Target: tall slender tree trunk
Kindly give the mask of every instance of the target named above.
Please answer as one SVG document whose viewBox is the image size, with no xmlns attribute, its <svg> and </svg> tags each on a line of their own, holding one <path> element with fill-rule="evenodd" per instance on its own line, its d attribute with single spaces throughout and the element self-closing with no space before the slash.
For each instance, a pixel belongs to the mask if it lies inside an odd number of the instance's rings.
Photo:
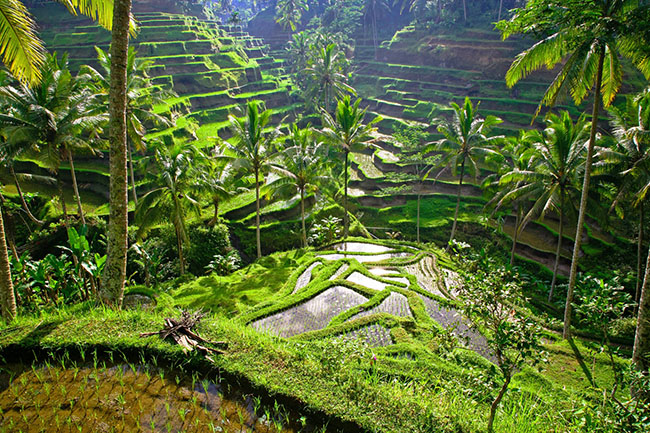
<svg viewBox="0 0 650 433">
<path fill-rule="evenodd" d="M 64 224 L 66 229 L 70 226 L 69 221 L 69 217 L 66 204 L 62 181 L 61 182 L 59 170 L 57 170 L 56 174 L 57 190 L 58 188 L 59 198 L 61 202 L 62 209 L 64 220 Z"/>
<path fill-rule="evenodd" d="M 349 232 L 349 226 L 348 203 L 348 178 L 349 152 L 347 149 L 345 152 L 345 157 L 344 180 L 344 239 L 347 239 Z"/>
<path fill-rule="evenodd" d="M 519 204 L 517 204 L 515 209 L 516 213 L 515 227 L 513 236 L 513 240 L 512 245 L 510 257 L 510 266 L 514 266 L 515 253 L 516 247 L 519 231 L 519 227 L 521 220 L 521 208 Z"/>
<path fill-rule="evenodd" d="M 502 8 L 503 4 L 503 0 L 500 0 L 499 4 L 498 17 L 497 21 L 499 21 L 501 20 Z"/>
<path fill-rule="evenodd" d="M 184 276 L 185 270 L 185 263 L 183 249 L 182 232 L 180 228 L 175 224 L 175 228 L 177 240 L 177 246 L 179 258 L 180 268 L 180 274 Z"/>
<path fill-rule="evenodd" d="M 554 289 L 556 284 L 560 258 L 562 241 L 563 239 L 564 215 L 564 208 L 563 199 L 561 199 L 559 227 L 558 239 L 557 244 L 553 274 L 551 285 L 548 297 L 548 301 L 551 302 L 554 293 Z"/>
<path fill-rule="evenodd" d="M 3 319 L 7 322 L 11 322 L 15 318 L 17 310 L 9 263 L 8 253 L 3 220 L 1 209 L 0 212 L 0 307 Z"/>
<path fill-rule="evenodd" d="M 456 230 L 457 225 L 457 221 L 459 210 L 462 187 L 464 175 L 465 158 L 464 156 L 461 165 L 460 178 L 458 188 L 457 197 L 457 201 L 454 215 L 454 219 L 453 223 L 450 237 L 449 242 L 447 246 L 448 251 L 451 243 L 454 238 Z"/>
<path fill-rule="evenodd" d="M 643 247 L 642 247 L 644 235 L 644 204 L 642 200 L 639 205 L 639 229 L 638 233 L 637 256 L 637 277 L 635 295 L 634 299 L 636 304 L 634 311 L 635 315 L 638 313 L 639 305 L 640 292 L 641 288 L 642 277 Z"/>
<path fill-rule="evenodd" d="M 650 250 L 646 262 L 645 274 L 641 290 L 637 319 L 637 323 L 632 360 L 640 371 L 648 372 L 650 365 L 650 274 Z"/>
<path fill-rule="evenodd" d="M 417 203 L 416 224 L 416 240 L 419 245 L 420 242 L 420 204 L 421 196 L 419 193 L 417 196 Z"/>
<path fill-rule="evenodd" d="M 585 164 L 585 171 L 577 225 L 569 280 L 569 284 L 565 306 L 564 321 L 563 338 L 568 339 L 571 335 L 570 325 L 571 327 L 572 304 L 578 269 L 579 256 L 582 242 L 583 227 L 585 219 L 592 164 L 599 112 L 604 61 L 605 57 L 605 49 L 601 48 L 598 65 L 592 116 L 592 123 Z"/>
<path fill-rule="evenodd" d="M 81 200 L 79 192 L 78 187 L 72 154 L 66 146 L 65 151 L 67 155 L 70 166 L 73 188 L 78 209 L 78 213 L 80 218 L 83 225 L 86 225 L 86 221 L 84 215 L 81 203 Z"/>
<path fill-rule="evenodd" d="M 375 55 L 375 60 L 379 59 L 378 58 L 378 39 L 377 26 L 376 7 L 373 7 L 373 39 Z"/>
<path fill-rule="evenodd" d="M 463 0 L 463 9 L 464 21 L 466 24 L 467 20 L 467 11 L 466 0 Z"/>
<path fill-rule="evenodd" d="M 302 235 L 303 247 L 306 248 L 307 246 L 307 240 L 306 229 L 305 218 L 304 197 L 304 189 L 300 189 L 301 201 L 301 215 L 302 231 Z"/>
<path fill-rule="evenodd" d="M 132 194 L 134 205 L 137 206 L 137 196 L 136 185 L 135 181 L 133 164 L 132 153 L 131 145 L 127 142 L 128 157 L 129 171 L 131 183 Z M 127 139 L 128 141 L 128 136 Z"/>
<path fill-rule="evenodd" d="M 497 408 L 501 401 L 508 387 L 511 380 L 510 374 L 506 375 L 504 383 L 495 399 L 492 403 L 490 408 L 490 412 L 488 420 L 488 433 L 493 433 L 493 426 Z"/>
<path fill-rule="evenodd" d="M 43 221 L 39 220 L 33 215 L 28 206 L 25 199 L 13 166 L 13 164 L 9 164 L 10 171 L 13 178 L 16 189 L 23 208 L 31 221 L 39 225 L 43 225 Z"/>
<path fill-rule="evenodd" d="M 256 200 L 256 234 L 257 256 L 258 260 L 262 256 L 261 251 L 261 247 L 260 224 L 260 198 L 259 175 L 259 170 L 257 167 L 255 170 Z"/>
<path fill-rule="evenodd" d="M 215 226 L 218 221 L 219 208 L 219 204 L 220 202 L 218 197 L 214 196 L 213 196 L 212 200 L 213 202 L 214 214 L 213 218 L 209 221 L 207 225 L 210 226 Z"/>
<path fill-rule="evenodd" d="M 109 126 L 110 158 L 110 214 L 108 228 L 107 260 L 104 271 L 102 289 L 102 298 L 105 303 L 120 308 L 123 300 L 126 273 L 128 213 L 127 154 L 126 110 L 127 98 L 126 91 L 127 69 L 127 56 L 129 41 L 129 29 L 131 5 L 131 0 L 115 0 L 113 10 L 110 77 L 109 112 L 110 117 Z"/>
</svg>

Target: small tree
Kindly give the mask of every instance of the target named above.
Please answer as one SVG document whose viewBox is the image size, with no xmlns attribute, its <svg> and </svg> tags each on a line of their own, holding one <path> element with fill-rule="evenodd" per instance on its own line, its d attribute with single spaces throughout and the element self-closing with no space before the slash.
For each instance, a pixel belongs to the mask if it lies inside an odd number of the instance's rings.
<svg viewBox="0 0 650 433">
<path fill-rule="evenodd" d="M 427 136 L 423 126 L 415 124 L 411 124 L 407 126 L 398 128 L 393 137 L 401 143 L 400 152 L 398 156 L 401 164 L 408 165 L 411 170 L 408 177 L 413 180 L 417 181 L 417 205 L 416 228 L 416 237 L 417 243 L 420 243 L 420 207 L 422 192 L 422 187 L 432 170 L 437 167 L 440 159 L 440 155 L 434 155 L 429 152 L 428 146 L 424 145 Z"/>
<path fill-rule="evenodd" d="M 538 363 L 543 354 L 539 336 L 542 330 L 538 324 L 518 311 L 518 306 L 522 305 L 523 298 L 520 287 L 510 273 L 501 268 L 495 268 L 493 264 L 485 259 L 472 266 L 473 270 L 465 274 L 465 284 L 460 288 L 461 311 L 471 319 L 473 326 L 482 332 L 486 339 L 486 345 L 494 356 L 494 360 L 503 378 L 503 383 L 491 405 L 488 420 L 488 432 L 492 433 L 496 411 L 515 373 L 525 365 Z"/>
</svg>

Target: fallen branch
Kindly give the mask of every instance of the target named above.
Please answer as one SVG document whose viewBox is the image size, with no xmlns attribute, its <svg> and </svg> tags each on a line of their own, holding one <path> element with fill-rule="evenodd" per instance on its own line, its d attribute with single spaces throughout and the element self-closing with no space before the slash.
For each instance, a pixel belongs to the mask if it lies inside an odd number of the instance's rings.
<svg viewBox="0 0 650 433">
<path fill-rule="evenodd" d="M 205 339 L 197 334 L 192 330 L 206 314 L 199 311 L 192 313 L 183 310 L 180 319 L 168 318 L 164 319 L 165 325 L 161 331 L 141 333 L 139 337 L 147 337 L 155 335 L 159 335 L 162 339 L 172 338 L 175 342 L 181 346 L 186 353 L 195 349 L 204 354 L 208 360 L 214 361 L 209 355 L 216 354 L 221 354 L 226 353 L 222 350 L 218 349 L 209 346 L 219 346 L 224 349 L 227 347 L 227 342 L 213 342 Z"/>
</svg>

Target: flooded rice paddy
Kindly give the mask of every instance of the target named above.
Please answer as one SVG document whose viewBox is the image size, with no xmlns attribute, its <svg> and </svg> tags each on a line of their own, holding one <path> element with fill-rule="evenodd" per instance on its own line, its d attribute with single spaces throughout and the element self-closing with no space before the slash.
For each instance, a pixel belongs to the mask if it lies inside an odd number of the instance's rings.
<svg viewBox="0 0 650 433">
<path fill-rule="evenodd" d="M 188 432 L 252 432 L 266 433 L 333 432 L 321 424 L 285 407 L 273 400 L 250 394 L 215 377 L 203 377 L 150 365 L 122 363 L 107 364 L 97 362 L 81 365 L 64 357 L 30 365 L 12 364 L 0 365 L 0 433 L 61 432 Z"/>
</svg>

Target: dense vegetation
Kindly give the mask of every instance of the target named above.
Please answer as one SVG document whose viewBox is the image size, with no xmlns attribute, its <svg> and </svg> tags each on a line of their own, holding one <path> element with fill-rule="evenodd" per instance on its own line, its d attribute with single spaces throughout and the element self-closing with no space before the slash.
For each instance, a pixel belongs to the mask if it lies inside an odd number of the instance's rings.
<svg viewBox="0 0 650 433">
<path fill-rule="evenodd" d="M 326 431 L 549 431 L 630 432 L 650 429 L 650 249 L 646 234 L 646 201 L 650 185 L 650 3 L 640 0 L 419 1 L 321 0 L 151 2 L 131 8 L 131 1 L 62 2 L 69 11 L 50 4 L 30 5 L 45 27 L 39 40 L 35 18 L 19 0 L 0 2 L 0 49 L 6 69 L 0 72 L 0 301 L 0 344 L 10 391 L 11 425 L 0 420 L 0 432 L 29 426 L 26 410 L 47 430 L 40 406 L 26 409 L 17 380 L 12 352 L 34 351 L 35 360 L 20 359 L 42 383 L 38 361 L 65 363 L 92 351 L 105 353 L 124 352 L 118 402 L 139 391 L 124 391 L 122 371 L 140 364 L 148 379 L 159 358 L 192 371 L 217 369 L 252 386 L 261 395 L 272 393 L 296 406 L 299 415 L 258 405 L 247 422 L 238 405 L 239 429 Z M 207 311 L 200 333 L 228 343 L 226 354 L 204 358 L 159 339 L 148 344 L 139 337 L 185 309 Z M 201 410 L 196 395 L 192 406 L 160 424 L 151 416 L 151 429 L 190 431 L 185 414 Z M 67 12 L 86 15 L 111 32 L 69 17 Z M 75 422 L 70 402 L 68 428 Z"/>
</svg>

